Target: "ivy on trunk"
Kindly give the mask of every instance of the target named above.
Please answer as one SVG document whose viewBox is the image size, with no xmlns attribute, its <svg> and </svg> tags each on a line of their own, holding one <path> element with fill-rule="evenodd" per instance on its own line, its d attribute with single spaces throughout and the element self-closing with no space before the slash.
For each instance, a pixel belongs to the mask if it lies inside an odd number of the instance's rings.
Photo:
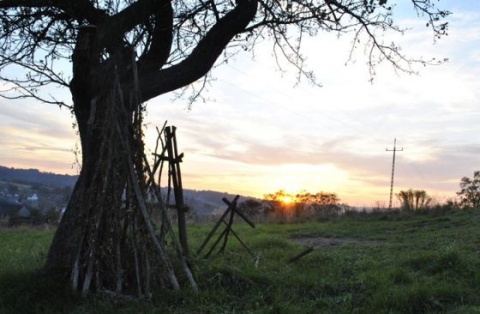
<svg viewBox="0 0 480 314">
<path fill-rule="evenodd" d="M 83 153 L 83 167 L 64 216 L 56 233 L 48 255 L 47 266 L 54 271 L 60 270 L 70 277 L 72 288 L 85 294 L 92 290 L 121 294 L 149 295 L 153 285 L 178 289 L 180 284 L 174 271 L 175 260 L 182 264 L 192 287 L 197 288 L 186 262 L 184 254 L 172 236 L 175 243 L 173 252 L 167 245 L 166 235 L 159 236 L 151 218 L 152 210 L 165 210 L 156 203 L 155 209 L 146 202 L 147 188 L 146 168 L 142 132 L 142 106 L 139 101 L 137 72 L 132 50 L 124 49 L 112 57 L 110 62 L 101 66 L 95 62 L 98 51 L 94 48 L 96 28 L 87 26 L 80 33 L 74 57 L 77 61 L 74 96 L 78 104 L 82 104 L 82 98 L 86 99 L 84 106 L 78 105 L 76 115 L 79 127 Z M 167 216 L 161 214 L 163 229 L 172 232 Z"/>
</svg>

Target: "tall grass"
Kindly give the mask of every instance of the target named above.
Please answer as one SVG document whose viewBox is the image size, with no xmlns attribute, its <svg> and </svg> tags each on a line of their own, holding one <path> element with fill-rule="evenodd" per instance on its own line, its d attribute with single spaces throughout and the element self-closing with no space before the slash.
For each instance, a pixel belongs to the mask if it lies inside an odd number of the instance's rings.
<svg viewBox="0 0 480 314">
<path fill-rule="evenodd" d="M 234 229 L 255 255 L 251 256 L 232 236 L 223 254 L 213 254 L 206 260 L 203 255 L 194 257 L 194 265 L 200 292 L 197 296 L 187 288 L 179 292 L 156 291 L 150 300 L 125 301 L 104 299 L 93 296 L 83 299 L 70 293 L 68 287 L 61 286 L 54 278 L 46 278 L 40 271 L 53 231 L 46 231 L 22 229 L 0 231 L 0 313 L 390 313 L 471 313 L 480 311 L 480 227 L 480 212 L 471 211 L 438 214 L 396 213 L 350 214 L 317 222 L 282 224 L 262 224 L 253 229 L 243 223 L 234 224 Z M 306 249 L 298 242 L 298 238 L 321 238 L 325 241 L 311 253 L 290 264 L 286 261 Z M 189 233 L 192 250 L 198 248 L 212 226 L 190 226 Z"/>
</svg>

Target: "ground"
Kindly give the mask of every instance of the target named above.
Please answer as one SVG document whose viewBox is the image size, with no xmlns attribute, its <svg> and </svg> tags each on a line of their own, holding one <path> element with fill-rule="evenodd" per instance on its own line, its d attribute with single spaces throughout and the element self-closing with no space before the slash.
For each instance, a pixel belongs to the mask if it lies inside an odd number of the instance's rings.
<svg viewBox="0 0 480 314">
<path fill-rule="evenodd" d="M 300 238 L 295 238 L 295 241 L 305 246 L 310 247 L 316 248 L 325 247 L 336 246 L 344 244 L 356 243 L 369 244 L 377 244 L 381 242 L 381 241 L 364 240 L 352 238 L 338 238 L 316 237 L 304 237 Z"/>
</svg>

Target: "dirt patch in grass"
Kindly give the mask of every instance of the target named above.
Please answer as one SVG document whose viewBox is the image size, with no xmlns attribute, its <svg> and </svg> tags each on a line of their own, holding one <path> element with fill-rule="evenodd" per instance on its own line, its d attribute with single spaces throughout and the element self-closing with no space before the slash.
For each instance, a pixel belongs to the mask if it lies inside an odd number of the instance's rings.
<svg viewBox="0 0 480 314">
<path fill-rule="evenodd" d="M 383 241 L 366 240 L 351 238 L 337 238 L 315 237 L 303 237 L 301 238 L 294 238 L 293 240 L 305 246 L 317 248 L 320 247 L 326 247 L 337 246 L 345 244 L 355 243 L 362 244 L 379 244 Z"/>
</svg>

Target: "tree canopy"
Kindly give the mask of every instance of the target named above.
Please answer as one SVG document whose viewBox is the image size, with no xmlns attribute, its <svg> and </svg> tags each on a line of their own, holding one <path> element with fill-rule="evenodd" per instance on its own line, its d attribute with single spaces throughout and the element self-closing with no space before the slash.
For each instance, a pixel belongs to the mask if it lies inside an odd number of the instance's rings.
<svg viewBox="0 0 480 314">
<path fill-rule="evenodd" d="M 300 73 L 311 78 L 311 73 L 304 69 L 301 47 L 304 36 L 314 36 L 321 31 L 350 32 L 354 34 L 352 50 L 364 43 L 371 67 L 384 59 L 407 71 L 410 59 L 401 53 L 398 47 L 393 43 L 383 41 L 379 32 L 390 31 L 401 32 L 406 31 L 394 23 L 393 14 L 396 1 L 378 0 L 226 0 L 182 0 L 176 1 L 156 0 L 0 0 L 0 7 L 0 79 L 11 83 L 9 90 L 0 93 L 4 98 L 35 97 L 47 102 L 65 104 L 51 95 L 39 93 L 42 87 L 49 85 L 69 87 L 73 84 L 71 73 L 65 66 L 65 60 L 72 60 L 73 50 L 80 40 L 79 35 L 82 26 L 95 26 L 96 35 L 95 46 L 90 48 L 96 50 L 95 56 L 101 65 L 119 49 L 133 48 L 136 52 L 142 101 L 185 86 L 205 76 L 220 56 L 228 58 L 239 49 L 250 50 L 261 40 L 271 40 L 277 57 L 284 57 L 297 68 Z M 431 27 L 435 38 L 446 34 L 448 23 L 443 20 L 450 12 L 436 8 L 434 0 L 411 0 L 412 8 L 426 20 L 427 27 Z M 18 71 L 7 71 L 11 65 L 23 68 L 25 76 L 20 76 Z"/>
</svg>

